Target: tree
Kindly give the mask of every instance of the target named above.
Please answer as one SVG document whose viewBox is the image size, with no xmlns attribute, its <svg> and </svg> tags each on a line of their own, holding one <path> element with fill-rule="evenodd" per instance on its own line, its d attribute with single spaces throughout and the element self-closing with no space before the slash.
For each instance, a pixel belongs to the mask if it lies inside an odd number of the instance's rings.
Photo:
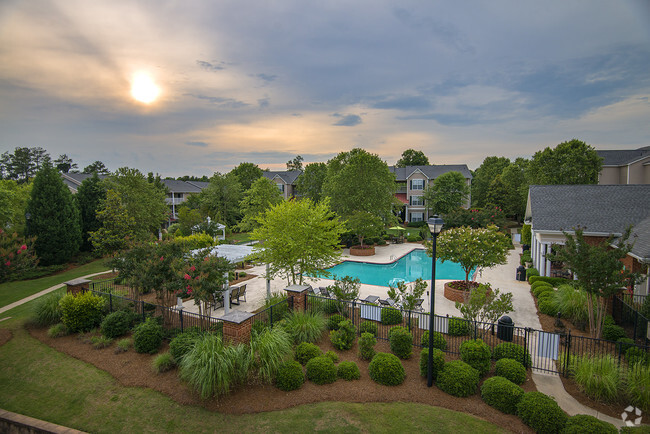
<svg viewBox="0 0 650 434">
<path fill-rule="evenodd" d="M 260 226 L 251 233 L 251 239 L 260 241 L 262 245 L 259 251 L 260 260 L 269 264 L 269 279 L 278 275 L 287 280 L 288 284 L 301 284 L 307 276 L 316 277 L 328 275 L 322 270 L 336 261 L 339 257 L 339 238 L 345 229 L 343 224 L 331 210 L 327 198 L 316 204 L 311 199 L 284 201 L 271 207 L 259 217 Z"/>
<path fill-rule="evenodd" d="M 419 278 L 411 284 L 407 284 L 404 282 L 398 282 L 396 287 L 390 286 L 387 293 L 390 298 L 395 301 L 396 304 L 405 310 L 414 310 L 418 305 L 424 292 L 427 288 L 427 283 L 421 278 Z"/>
<path fill-rule="evenodd" d="M 423 195 L 428 207 L 435 214 L 446 214 L 462 206 L 467 199 L 470 191 L 465 178 L 460 172 L 452 171 L 444 174 L 435 179 L 432 185 L 426 188 Z"/>
<path fill-rule="evenodd" d="M 396 163 L 395 167 L 400 167 L 424 165 L 429 165 L 429 161 L 425 154 L 421 151 L 410 149 L 406 149 L 402 154 L 401 158 Z"/>
<path fill-rule="evenodd" d="M 364 211 L 359 211 L 351 215 L 346 221 L 346 225 L 350 231 L 358 237 L 361 248 L 364 248 L 364 239 L 367 237 L 372 237 L 380 234 L 384 226 L 382 221 L 379 217 Z"/>
<path fill-rule="evenodd" d="M 311 199 L 316 202 L 317 202 L 321 199 L 323 184 L 327 174 L 327 164 L 323 163 L 311 163 L 306 166 L 303 173 L 297 178 L 296 185 L 297 191 L 303 197 Z"/>
<path fill-rule="evenodd" d="M 33 246 L 34 238 L 27 239 L 20 237 L 15 232 L 10 233 L 0 228 L 0 283 L 15 279 L 20 279 L 23 274 L 37 266 L 39 260 L 35 257 Z"/>
<path fill-rule="evenodd" d="M 445 230 L 437 238 L 437 257 L 443 262 L 448 260 L 459 264 L 465 272 L 465 285 L 469 288 L 469 275 L 472 270 L 479 272 L 484 268 L 490 268 L 497 265 L 506 263 L 508 251 L 511 243 L 509 237 L 498 231 L 497 226 L 490 226 L 486 228 L 473 229 L 468 227 L 461 227 Z M 428 255 L 432 256 L 432 246 L 429 242 L 427 249 Z"/>
<path fill-rule="evenodd" d="M 185 266 L 180 275 L 180 284 L 185 290 L 193 295 L 195 303 L 199 308 L 199 314 L 209 316 L 210 314 L 210 305 L 214 298 L 222 296 L 225 286 L 228 282 L 228 273 L 235 267 L 226 258 L 210 255 L 210 249 L 205 249 L 194 254 L 185 262 Z"/>
<path fill-rule="evenodd" d="M 101 226 L 95 231 L 89 232 L 89 239 L 93 246 L 96 252 L 102 255 L 111 254 L 117 251 L 126 249 L 129 243 L 135 239 L 135 231 L 136 223 L 134 218 L 130 215 L 126 206 L 123 202 L 120 193 L 114 190 L 110 189 L 106 191 L 106 196 L 97 212 L 96 217 Z"/>
<path fill-rule="evenodd" d="M 180 234 L 184 236 L 188 236 L 192 234 L 193 228 L 205 221 L 205 216 L 197 209 L 193 209 L 183 204 L 178 209 L 178 218 L 179 230 Z"/>
<path fill-rule="evenodd" d="M 564 246 L 556 246 L 555 252 L 548 255 L 549 260 L 563 262 L 567 268 L 574 273 L 577 285 L 590 295 L 587 299 L 587 305 L 590 333 L 592 337 L 597 338 L 601 336 L 603 320 L 607 310 L 608 301 L 612 296 L 620 293 L 626 285 L 637 283 L 639 279 L 639 275 L 626 269 L 622 261 L 632 249 L 632 244 L 628 242 L 632 228 L 627 229 L 617 242 L 615 247 L 611 247 L 614 242 L 613 237 L 597 243 L 585 239 L 581 228 L 577 228 L 574 235 L 564 231 L 566 239 Z M 595 306 L 593 295 L 598 300 Z"/>
<path fill-rule="evenodd" d="M 43 166 L 51 163 L 51 158 L 49 154 L 48 154 L 46 150 L 40 147 L 36 147 L 34 148 L 29 148 L 30 156 L 33 162 L 36 171 L 39 171 Z"/>
<path fill-rule="evenodd" d="M 3 180 L 7 179 L 11 179 L 11 154 L 7 151 L 0 155 L 0 179 Z"/>
<path fill-rule="evenodd" d="M 59 171 L 63 173 L 76 172 L 76 169 L 78 169 L 78 165 L 72 161 L 72 159 L 65 154 L 61 154 L 55 161 L 54 159 L 55 166 Z"/>
<path fill-rule="evenodd" d="M 503 209 L 507 215 L 515 217 L 517 220 L 522 221 L 525 211 L 529 186 L 526 176 L 526 172 L 529 161 L 523 158 L 518 158 L 502 171 L 501 178 L 506 190 L 506 194 L 505 201 L 503 205 Z"/>
<path fill-rule="evenodd" d="M 90 238 L 90 233 L 96 231 L 100 228 L 101 224 L 97 217 L 97 212 L 100 208 L 106 196 L 106 189 L 104 184 L 99 178 L 96 172 L 93 176 L 84 180 L 79 187 L 75 196 L 79 208 L 81 220 L 82 242 L 81 251 L 91 251 L 93 246 Z"/>
<path fill-rule="evenodd" d="M 209 182 L 209 178 L 208 177 L 204 175 L 200 177 L 185 175 L 184 176 L 178 177 L 177 176 L 176 180 L 185 181 L 192 181 L 205 182 Z M 175 179 L 173 178 L 165 178 L 168 179 Z"/>
<path fill-rule="evenodd" d="M 473 174 L 472 184 L 471 189 L 472 205 L 478 207 L 484 207 L 487 203 L 487 195 L 490 184 L 495 177 L 501 174 L 504 169 L 510 164 L 510 160 L 505 157 L 490 156 L 485 158 L 481 165 Z"/>
<path fill-rule="evenodd" d="M 389 171 L 388 165 L 375 154 L 371 154 L 362 149 L 356 148 L 348 152 L 342 152 L 328 162 L 328 170 L 323 186 L 323 196 L 330 197 L 332 209 L 345 219 L 358 211 L 364 211 L 379 217 L 385 222 L 390 222 L 395 218 L 392 212 L 393 198 L 396 187 L 394 174 Z"/>
<path fill-rule="evenodd" d="M 340 314 L 344 314 L 346 310 L 347 304 L 346 302 L 353 302 L 358 298 L 361 284 L 359 278 L 354 278 L 350 276 L 345 276 L 335 280 L 335 284 L 330 288 L 334 297 L 339 301 L 344 302 L 337 304 L 337 308 Z"/>
<path fill-rule="evenodd" d="M 244 192 L 250 189 L 253 183 L 257 180 L 262 177 L 263 171 L 255 164 L 246 162 L 242 162 L 229 173 L 235 176 L 241 185 Z"/>
<path fill-rule="evenodd" d="M 259 177 L 245 194 L 240 204 L 241 213 L 243 217 L 241 222 L 238 225 L 238 229 L 243 232 L 251 231 L 259 225 L 257 219 L 259 215 L 273 205 L 276 205 L 284 200 L 282 195 L 274 182 L 264 177 Z"/>
<path fill-rule="evenodd" d="M 33 178 L 37 169 L 36 166 L 31 149 L 26 147 L 16 147 L 13 154 L 8 154 L 7 166 L 8 170 L 8 178 L 22 182 L 26 182 Z"/>
<path fill-rule="evenodd" d="M 64 183 L 57 170 L 47 162 L 40 171 L 36 174 L 26 212 L 30 214 L 27 224 L 26 231 L 27 235 L 36 237 L 34 245 L 36 253 L 43 265 L 61 264 L 66 262 L 79 251 L 81 243 L 81 231 L 79 211 L 70 191 Z"/>
<path fill-rule="evenodd" d="M 210 179 L 209 185 L 199 193 L 202 208 L 206 214 L 217 221 L 222 222 L 228 226 L 234 226 L 240 218 L 240 204 L 242 197 L 242 188 L 236 176 L 231 173 L 224 175 L 217 172 Z"/>
<path fill-rule="evenodd" d="M 32 184 L 28 183 L 19 184 L 17 181 L 9 180 L 0 180 L 0 228 L 8 229 L 19 234 L 23 234 L 25 226 L 25 211 L 31 194 Z"/>
<path fill-rule="evenodd" d="M 579 140 L 573 140 L 561 143 L 553 149 L 548 147 L 535 153 L 528 167 L 528 176 L 530 184 L 545 185 L 570 184 L 597 184 L 599 174 L 602 168 L 602 158 L 598 156 L 594 148 Z"/>
<path fill-rule="evenodd" d="M 302 170 L 302 167 L 303 157 L 299 155 L 297 155 L 294 159 L 290 160 L 286 163 L 286 166 L 287 170 Z"/>
<path fill-rule="evenodd" d="M 455 305 L 465 320 L 481 323 L 495 323 L 503 315 L 507 314 L 513 310 L 512 300 L 513 296 L 512 293 L 500 293 L 498 289 L 493 290 L 487 285 L 481 284 L 476 288 L 472 289 L 466 298 L 465 303 L 456 302 Z"/>
<path fill-rule="evenodd" d="M 501 178 L 501 175 L 497 175 L 492 181 L 489 186 L 485 199 L 485 206 L 496 206 L 500 208 L 506 207 L 505 206 L 508 194 L 506 187 Z"/>
<path fill-rule="evenodd" d="M 106 175 L 110 174 L 110 172 L 106 167 L 103 162 L 102 162 L 98 160 L 84 168 L 82 173 L 96 173 L 99 175 Z"/>
</svg>

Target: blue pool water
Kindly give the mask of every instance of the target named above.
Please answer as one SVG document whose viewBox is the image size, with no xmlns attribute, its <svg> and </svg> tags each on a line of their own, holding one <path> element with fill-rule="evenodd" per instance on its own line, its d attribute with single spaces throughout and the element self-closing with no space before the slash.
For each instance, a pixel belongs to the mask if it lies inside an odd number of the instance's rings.
<svg viewBox="0 0 650 434">
<path fill-rule="evenodd" d="M 391 264 L 378 264 L 350 261 L 345 261 L 326 270 L 333 274 L 330 278 L 334 279 L 348 276 L 360 278 L 361 283 L 382 286 L 389 286 L 392 281 L 395 286 L 395 279 L 402 279 L 406 282 L 411 282 L 419 278 L 430 281 L 431 277 L 432 260 L 423 249 L 415 249 Z M 436 263 L 436 279 L 449 280 L 465 280 L 465 273 L 458 264 L 448 261 L 442 263 L 439 259 Z"/>
</svg>

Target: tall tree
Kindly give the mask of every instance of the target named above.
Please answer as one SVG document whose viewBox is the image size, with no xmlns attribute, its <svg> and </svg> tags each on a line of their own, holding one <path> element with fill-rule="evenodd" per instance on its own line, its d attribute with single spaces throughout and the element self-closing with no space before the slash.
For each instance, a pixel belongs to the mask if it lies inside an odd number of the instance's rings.
<svg viewBox="0 0 650 434">
<path fill-rule="evenodd" d="M 470 191 L 467 181 L 461 173 L 456 171 L 452 171 L 444 174 L 435 179 L 433 183 L 425 191 L 423 195 L 428 207 L 435 214 L 446 214 L 462 206 L 468 198 Z"/>
<path fill-rule="evenodd" d="M 303 157 L 299 155 L 297 155 L 294 159 L 290 160 L 286 163 L 287 170 L 302 170 L 303 166 L 302 168 Z"/>
<path fill-rule="evenodd" d="M 54 159 L 55 166 L 59 171 L 63 173 L 76 172 L 78 168 L 78 165 L 72 161 L 72 159 L 65 154 L 61 154 L 55 161 Z"/>
<path fill-rule="evenodd" d="M 345 219 L 358 211 L 365 211 L 381 218 L 385 222 L 390 222 L 395 217 L 392 213 L 393 195 L 396 189 L 395 176 L 390 171 L 386 163 L 375 154 L 371 154 L 362 149 L 356 148 L 348 152 L 342 152 L 328 162 L 328 170 L 323 186 L 323 196 L 330 197 L 332 209 Z"/>
<path fill-rule="evenodd" d="M 245 194 L 240 204 L 241 213 L 243 217 L 241 222 L 238 225 L 239 230 L 244 232 L 251 231 L 259 225 L 257 219 L 260 214 L 272 206 L 278 204 L 284 200 L 281 193 L 274 182 L 264 177 L 260 177 L 254 182 L 249 190 Z"/>
<path fill-rule="evenodd" d="M 327 174 L 327 164 L 323 163 L 309 163 L 305 168 L 303 173 L 297 178 L 296 187 L 298 192 L 302 197 L 309 198 L 316 202 L 320 201 L 322 194 L 322 190 L 324 181 Z"/>
<path fill-rule="evenodd" d="M 34 245 L 36 253 L 43 265 L 60 264 L 67 262 L 70 258 L 78 252 L 81 244 L 81 231 L 79 211 L 70 191 L 64 183 L 57 170 L 46 162 L 40 171 L 36 174 L 27 208 L 30 217 L 27 222 L 26 232 L 30 236 L 36 236 Z"/>
<path fill-rule="evenodd" d="M 75 196 L 79 207 L 81 219 L 82 240 L 81 251 L 92 251 L 92 244 L 89 233 L 96 231 L 100 228 L 101 223 L 97 218 L 97 212 L 100 208 L 106 196 L 106 189 L 104 184 L 99 178 L 96 172 L 93 176 L 84 180 L 79 187 Z"/>
<path fill-rule="evenodd" d="M 26 147 L 16 147 L 13 154 L 9 154 L 8 167 L 9 179 L 13 179 L 19 182 L 26 182 L 33 178 L 37 169 L 31 149 Z"/>
<path fill-rule="evenodd" d="M 36 171 L 39 171 L 43 165 L 51 163 L 51 158 L 49 154 L 48 154 L 46 150 L 40 147 L 33 147 L 35 148 L 30 148 L 29 153 L 30 151 L 30 156 L 34 164 Z"/>
<path fill-rule="evenodd" d="M 398 167 L 402 167 L 422 165 L 429 165 L 429 161 L 425 154 L 422 151 L 410 149 L 406 149 L 402 154 L 401 158 L 397 162 L 395 166 Z"/>
<path fill-rule="evenodd" d="M 233 174 L 236 177 L 241 185 L 244 192 L 250 189 L 252 184 L 262 176 L 262 170 L 256 165 L 252 163 L 246 162 L 242 162 L 229 173 Z"/>
<path fill-rule="evenodd" d="M 121 250 L 125 250 L 130 242 L 135 239 L 135 233 L 136 221 L 129 213 L 127 208 L 123 202 L 120 193 L 114 190 L 110 189 L 106 191 L 106 196 L 97 212 L 97 219 L 101 225 L 96 231 L 89 232 L 89 239 L 93 246 L 96 252 L 102 255 L 111 254 Z"/>
<path fill-rule="evenodd" d="M 11 154 L 7 151 L 0 155 L 0 179 L 11 179 Z"/>
<path fill-rule="evenodd" d="M 518 220 L 522 221 L 525 211 L 529 186 L 526 176 L 526 172 L 528 165 L 528 160 L 522 158 L 518 158 L 502 171 L 501 178 L 506 190 L 506 197 L 503 206 L 506 215 L 514 217 Z"/>
<path fill-rule="evenodd" d="M 505 185 L 501 179 L 501 175 L 497 175 L 492 181 L 489 186 L 485 200 L 485 206 L 496 206 L 500 208 L 504 208 L 507 200 L 508 192 Z"/>
<path fill-rule="evenodd" d="M 98 160 L 84 168 L 82 173 L 96 173 L 99 175 L 106 175 L 110 174 L 110 172 L 104 164 L 104 163 Z"/>
<path fill-rule="evenodd" d="M 239 206 L 242 198 L 242 188 L 236 176 L 230 173 L 224 175 L 217 172 L 210 179 L 209 185 L 199 193 L 202 208 L 211 218 L 228 226 L 234 226 L 238 221 L 240 217 L 240 210 Z"/>
<path fill-rule="evenodd" d="M 20 235 L 24 234 L 25 222 L 25 211 L 31 194 L 32 184 L 28 183 L 20 184 L 12 180 L 0 180 L 0 229 L 7 229 Z"/>
<path fill-rule="evenodd" d="M 501 175 L 502 171 L 510 164 L 510 160 L 505 157 L 490 156 L 485 158 L 481 165 L 474 173 L 473 176 L 471 189 L 472 205 L 478 207 L 483 207 L 487 205 L 487 195 L 490 184 L 497 175 Z"/>
<path fill-rule="evenodd" d="M 530 184 L 547 185 L 572 184 L 597 184 L 599 174 L 602 168 L 602 158 L 598 156 L 594 148 L 579 140 L 573 139 L 566 142 L 561 143 L 553 149 L 549 147 L 535 153 L 528 167 L 528 175 Z"/>
<path fill-rule="evenodd" d="M 364 248 L 364 240 L 365 238 L 379 235 L 384 227 L 382 220 L 375 215 L 364 211 L 360 211 L 352 214 L 346 221 L 346 226 L 358 237 L 361 248 Z"/>
<path fill-rule="evenodd" d="M 287 280 L 288 284 L 302 284 L 305 278 L 324 276 L 323 269 L 336 261 L 339 257 L 339 238 L 345 229 L 343 224 L 331 210 L 327 198 L 316 204 L 309 199 L 285 201 L 273 206 L 263 213 L 259 220 L 260 226 L 251 233 L 251 238 L 263 242 L 263 248 L 259 252 L 260 259 L 269 265 L 269 279 L 277 275 Z"/>
</svg>

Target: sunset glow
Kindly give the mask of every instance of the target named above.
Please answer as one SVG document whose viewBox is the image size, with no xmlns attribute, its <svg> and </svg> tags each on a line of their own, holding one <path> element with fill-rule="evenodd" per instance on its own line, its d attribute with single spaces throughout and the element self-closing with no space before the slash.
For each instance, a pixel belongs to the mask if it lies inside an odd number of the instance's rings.
<svg viewBox="0 0 650 434">
<path fill-rule="evenodd" d="M 131 94 L 134 99 L 145 104 L 149 104 L 155 101 L 160 94 L 160 90 L 151 77 L 145 73 L 141 72 L 134 74 L 132 81 Z"/>
</svg>

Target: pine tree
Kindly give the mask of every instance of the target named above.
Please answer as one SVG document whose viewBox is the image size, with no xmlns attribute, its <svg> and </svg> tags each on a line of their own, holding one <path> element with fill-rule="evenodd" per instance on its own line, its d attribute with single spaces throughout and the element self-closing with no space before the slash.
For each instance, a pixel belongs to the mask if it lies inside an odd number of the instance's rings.
<svg viewBox="0 0 650 434">
<path fill-rule="evenodd" d="M 27 224 L 27 235 L 37 237 L 34 245 L 36 253 L 42 265 L 63 264 L 79 251 L 81 243 L 81 230 L 79 210 L 69 190 L 55 168 L 47 162 L 36 175 L 33 182 L 33 186 L 27 208 L 27 214 L 29 218 Z"/>
</svg>

